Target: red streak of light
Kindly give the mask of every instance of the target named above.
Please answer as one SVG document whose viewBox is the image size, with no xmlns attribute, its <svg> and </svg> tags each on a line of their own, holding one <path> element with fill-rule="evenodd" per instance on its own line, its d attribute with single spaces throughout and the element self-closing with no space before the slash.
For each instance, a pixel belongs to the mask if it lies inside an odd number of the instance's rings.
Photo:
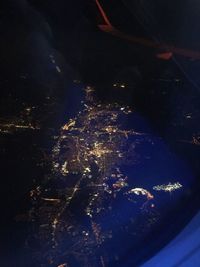
<svg viewBox="0 0 200 267">
<path fill-rule="evenodd" d="M 112 26 L 106 14 L 101 6 L 99 2 L 99 0 L 96 0 L 96 3 L 102 16 L 104 20 L 106 25 L 112 27 Z"/>
<path fill-rule="evenodd" d="M 200 53 L 199 51 L 195 51 L 182 48 L 178 48 L 174 46 L 166 44 L 159 44 L 155 42 L 148 39 L 142 38 L 137 37 L 126 34 L 123 33 L 113 27 L 108 18 L 105 12 L 99 2 L 99 0 L 96 0 L 96 3 L 103 18 L 105 22 L 105 25 L 98 25 L 98 26 L 101 30 L 105 32 L 126 40 L 130 42 L 157 49 L 166 50 L 164 51 L 167 51 L 157 55 L 158 58 L 165 60 L 169 60 L 172 56 L 174 54 L 175 54 L 186 57 L 187 58 L 198 60 L 200 59 Z"/>
<path fill-rule="evenodd" d="M 165 60 L 168 60 L 172 58 L 173 54 L 172 52 L 163 52 L 165 53 L 160 53 L 156 55 L 157 57 L 157 58 Z"/>
</svg>

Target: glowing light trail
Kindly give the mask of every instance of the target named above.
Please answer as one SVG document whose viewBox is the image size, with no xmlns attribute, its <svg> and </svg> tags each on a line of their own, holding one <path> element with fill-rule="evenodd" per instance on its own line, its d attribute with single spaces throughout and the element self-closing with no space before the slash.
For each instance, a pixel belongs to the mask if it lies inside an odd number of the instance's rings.
<svg viewBox="0 0 200 267">
<path fill-rule="evenodd" d="M 98 7 L 104 21 L 105 21 L 105 25 L 98 25 L 99 28 L 103 31 L 112 35 L 128 41 L 133 43 L 142 45 L 147 47 L 164 50 L 166 52 L 158 54 L 157 57 L 161 59 L 167 60 L 171 58 L 173 54 L 179 55 L 188 58 L 198 60 L 200 59 L 200 52 L 182 48 L 175 47 L 175 46 L 163 43 L 160 44 L 148 39 L 132 36 L 128 34 L 126 34 L 113 27 L 106 14 L 106 13 L 100 3 L 99 0 L 95 0 Z"/>
</svg>

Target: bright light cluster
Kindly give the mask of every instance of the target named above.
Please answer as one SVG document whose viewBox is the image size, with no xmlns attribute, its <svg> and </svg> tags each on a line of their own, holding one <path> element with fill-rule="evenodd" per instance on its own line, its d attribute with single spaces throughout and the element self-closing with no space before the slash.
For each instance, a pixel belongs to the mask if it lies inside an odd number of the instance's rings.
<svg viewBox="0 0 200 267">
<path fill-rule="evenodd" d="M 173 184 L 171 183 L 169 183 L 165 185 L 166 184 L 154 186 L 153 189 L 153 190 L 160 191 L 171 192 L 179 189 L 183 187 L 182 186 L 179 182 L 177 182 Z"/>
</svg>

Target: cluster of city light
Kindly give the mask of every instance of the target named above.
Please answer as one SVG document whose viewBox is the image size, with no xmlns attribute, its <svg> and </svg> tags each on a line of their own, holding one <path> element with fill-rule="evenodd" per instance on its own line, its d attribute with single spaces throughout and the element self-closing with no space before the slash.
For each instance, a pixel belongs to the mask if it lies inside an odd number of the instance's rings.
<svg viewBox="0 0 200 267">
<path fill-rule="evenodd" d="M 119 83 L 115 83 L 114 82 L 113 87 L 117 87 L 124 88 L 127 86 L 124 84 Z"/>
<path fill-rule="evenodd" d="M 110 170 L 119 158 L 123 158 L 123 153 L 122 149 L 124 136 L 127 139 L 129 135 L 134 135 L 141 134 L 130 130 L 122 130 L 118 128 L 117 121 L 120 114 L 127 114 L 131 112 L 130 107 L 122 107 L 116 103 L 112 105 L 110 104 L 104 104 L 98 103 L 93 100 L 93 95 L 94 89 L 88 86 L 85 90 L 86 94 L 86 100 L 83 104 L 84 109 L 78 113 L 77 117 L 69 120 L 61 129 L 61 135 L 54 149 L 54 158 L 53 167 L 63 175 L 80 172 L 85 175 L 89 173 L 91 162 L 92 160 L 104 174 L 105 177 L 105 171 Z M 60 152 L 63 148 L 65 146 L 72 150 L 73 155 L 67 155 L 68 159 L 60 160 Z M 108 163 L 110 164 L 110 168 L 108 168 Z"/>
<path fill-rule="evenodd" d="M 55 247 L 56 232 L 60 226 L 59 222 L 62 218 L 62 214 L 70 205 L 80 192 L 87 190 L 90 192 L 88 196 L 88 201 L 84 209 L 85 215 L 89 217 L 91 221 L 91 227 L 93 234 L 85 230 L 84 238 L 85 242 L 84 246 L 89 246 L 92 236 L 95 236 L 96 243 L 100 244 L 107 238 L 112 237 L 112 230 L 107 237 L 102 231 L 99 224 L 95 222 L 96 216 L 106 209 L 101 204 L 104 198 L 116 198 L 117 194 L 122 191 L 125 198 L 129 199 L 130 194 L 145 195 L 144 206 L 153 199 L 153 195 L 145 189 L 138 188 L 130 189 L 128 176 L 121 171 L 120 166 L 124 164 L 134 164 L 134 151 L 130 149 L 133 145 L 126 149 L 127 142 L 131 142 L 128 137 L 140 138 L 147 135 L 131 130 L 121 129 L 119 121 L 120 116 L 129 114 L 133 111 L 127 106 L 122 106 L 117 103 L 109 104 L 100 103 L 94 100 L 94 89 L 88 86 L 85 90 L 86 98 L 82 103 L 83 109 L 78 113 L 76 117 L 70 119 L 61 129 L 60 134 L 53 149 L 52 157 L 53 169 L 54 173 L 70 182 L 71 175 L 79 177 L 71 189 L 69 189 L 65 195 L 65 201 L 60 202 L 59 214 L 55 215 L 52 219 L 52 240 Z M 131 162 L 127 162 L 127 157 L 131 158 Z"/>
<path fill-rule="evenodd" d="M 160 185 L 154 186 L 153 189 L 154 190 L 158 191 L 171 192 L 179 189 L 182 188 L 182 185 L 178 182 L 174 183 L 173 184 L 171 183 Z"/>
<path fill-rule="evenodd" d="M 145 196 L 147 200 L 150 200 L 154 198 L 154 196 L 147 190 L 143 188 L 134 188 L 130 190 L 125 194 L 131 195 L 129 194 L 141 195 Z"/>
<path fill-rule="evenodd" d="M 32 124 L 25 125 L 21 124 L 17 124 L 13 122 L 14 123 L 1 123 L 0 126 L 0 130 L 3 132 L 9 132 L 9 130 L 16 129 L 27 129 L 33 130 L 37 130 L 41 129 L 37 126 L 33 126 Z"/>
<path fill-rule="evenodd" d="M 0 118 L 0 132 L 6 134 L 10 134 L 16 131 L 31 130 L 39 130 L 40 128 L 38 124 L 38 123 L 35 122 L 33 125 L 32 120 L 32 118 L 30 122 L 31 114 L 31 113 L 34 108 L 35 110 L 35 107 L 29 107 L 29 106 L 24 109 L 23 109 L 18 117 L 14 117 Z"/>
<path fill-rule="evenodd" d="M 43 219 L 42 220 L 41 228 L 44 229 L 44 225 L 48 225 L 51 233 L 50 237 L 52 245 L 52 249 L 56 249 L 59 245 L 59 238 L 62 238 L 62 232 L 66 230 L 68 237 L 75 241 L 79 237 L 79 241 L 72 249 L 79 251 L 80 256 L 86 254 L 94 248 L 101 245 L 107 238 L 111 238 L 113 233 L 112 228 L 108 233 L 104 233 L 96 219 L 104 212 L 112 212 L 112 203 L 120 194 L 124 199 L 133 203 L 137 202 L 138 198 L 141 198 L 141 209 L 149 212 L 149 207 L 154 209 L 155 205 L 153 202 L 155 197 L 151 192 L 144 188 L 138 187 L 130 188 L 132 183 L 127 175 L 122 170 L 122 166 L 127 165 L 132 166 L 135 162 L 135 146 L 148 135 L 132 130 L 122 129 L 120 125 L 120 118 L 132 112 L 129 106 L 122 106 L 117 103 L 110 104 L 100 103 L 94 100 L 94 88 L 87 86 L 85 90 L 86 98 L 82 106 L 82 110 L 78 112 L 77 116 L 71 119 L 61 128 L 60 133 L 55 139 L 56 141 L 52 151 L 52 168 L 54 179 L 58 178 L 67 184 L 65 188 L 59 190 L 52 197 L 44 195 L 52 190 L 46 188 L 43 195 L 40 188 L 31 194 L 32 199 L 38 198 L 45 204 L 39 211 Z M 77 225 L 76 229 L 71 222 L 74 215 L 70 218 L 72 212 L 71 206 L 79 200 L 80 193 L 84 193 L 84 199 L 81 198 L 80 206 L 84 214 L 90 222 L 90 227 L 84 229 Z M 182 187 L 179 183 L 173 184 L 169 183 L 168 185 L 160 185 L 152 188 L 158 191 L 162 190 L 171 192 Z M 110 203 L 106 208 L 103 204 L 103 201 Z M 64 217 L 67 212 L 69 218 Z M 103 255 L 100 260 L 104 262 Z M 47 209 L 46 216 L 44 211 Z"/>
</svg>

